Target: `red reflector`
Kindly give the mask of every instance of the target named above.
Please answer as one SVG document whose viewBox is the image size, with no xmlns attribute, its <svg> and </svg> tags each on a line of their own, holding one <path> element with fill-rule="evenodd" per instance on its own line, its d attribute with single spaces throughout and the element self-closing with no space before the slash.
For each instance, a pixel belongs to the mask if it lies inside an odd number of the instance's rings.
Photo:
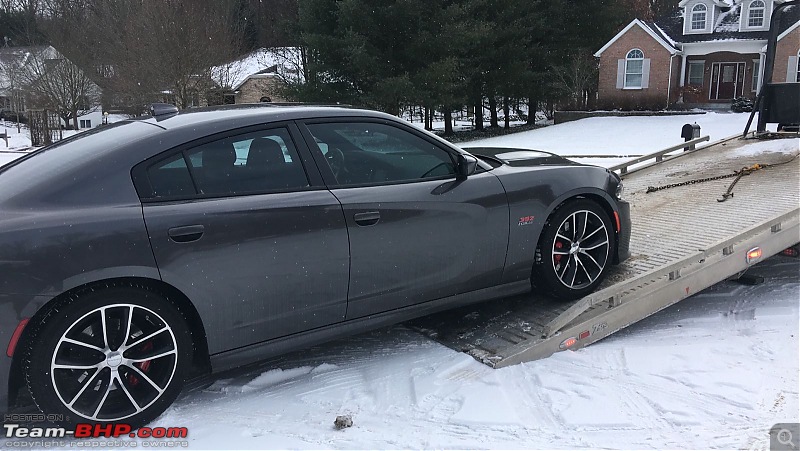
<svg viewBox="0 0 800 451">
<path fill-rule="evenodd" d="M 560 349 L 566 349 L 576 344 L 578 340 L 574 337 L 570 337 L 562 342 L 559 346 Z"/>
<path fill-rule="evenodd" d="M 797 249 L 799 248 L 791 247 L 782 251 L 781 254 L 782 255 L 790 257 L 796 257 L 800 256 L 800 250 Z"/>
<path fill-rule="evenodd" d="M 757 247 L 752 249 L 747 253 L 747 262 L 750 263 L 762 257 L 762 252 L 761 248 Z"/>
<path fill-rule="evenodd" d="M 589 337 L 590 336 L 590 332 L 588 330 L 586 331 L 585 331 L 580 334 L 578 339 L 581 340 L 582 340 Z"/>
<path fill-rule="evenodd" d="M 620 214 L 616 211 L 614 211 L 614 215 L 616 224 L 616 231 L 619 232 L 621 231 L 621 223 L 619 215 Z"/>
<path fill-rule="evenodd" d="M 29 318 L 24 318 L 19 322 L 12 335 L 7 348 L 7 357 L 13 357 L 15 349 L 25 327 L 29 321 Z"/>
</svg>

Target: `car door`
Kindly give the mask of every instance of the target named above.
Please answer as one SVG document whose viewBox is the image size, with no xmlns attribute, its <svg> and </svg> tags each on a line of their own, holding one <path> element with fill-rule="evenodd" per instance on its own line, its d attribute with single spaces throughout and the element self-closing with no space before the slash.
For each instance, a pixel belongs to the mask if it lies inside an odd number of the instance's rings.
<svg viewBox="0 0 800 451">
<path fill-rule="evenodd" d="M 460 181 L 455 174 L 456 150 L 448 148 L 412 128 L 389 121 L 353 120 L 306 121 L 304 133 L 326 182 L 343 207 L 350 237 L 351 266 L 347 318 L 357 318 L 500 284 L 508 242 L 509 216 L 505 192 L 497 177 L 485 170 Z"/>
<path fill-rule="evenodd" d="M 143 212 L 153 251 L 163 280 L 187 295 L 203 318 L 211 354 L 339 322 L 345 318 L 349 263 L 348 235 L 340 204 L 322 184 L 317 170 L 304 148 L 308 165 L 304 163 L 289 129 L 297 133 L 295 125 L 252 129 L 206 139 L 168 153 L 134 169 L 138 192 L 143 193 Z"/>
</svg>

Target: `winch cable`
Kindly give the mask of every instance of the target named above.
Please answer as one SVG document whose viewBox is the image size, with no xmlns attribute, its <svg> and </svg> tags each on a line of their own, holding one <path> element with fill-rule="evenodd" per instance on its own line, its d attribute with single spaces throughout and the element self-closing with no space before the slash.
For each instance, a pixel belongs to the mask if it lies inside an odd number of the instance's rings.
<svg viewBox="0 0 800 451">
<path fill-rule="evenodd" d="M 652 186 L 647 187 L 647 194 L 671 188 L 696 184 L 711 181 L 731 178 L 735 178 L 726 191 L 717 201 L 721 203 L 734 196 L 732 190 L 741 178 L 759 170 L 784 165 L 792 162 L 800 156 L 800 152 L 791 158 L 785 161 L 773 164 L 755 164 L 751 166 L 743 168 L 730 174 L 716 176 L 699 179 L 690 180 L 656 187 Z"/>
</svg>

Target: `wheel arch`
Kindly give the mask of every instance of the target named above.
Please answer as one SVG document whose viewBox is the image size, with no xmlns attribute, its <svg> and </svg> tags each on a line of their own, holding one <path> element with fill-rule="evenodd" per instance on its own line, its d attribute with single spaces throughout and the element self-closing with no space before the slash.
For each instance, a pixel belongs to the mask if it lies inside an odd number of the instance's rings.
<svg viewBox="0 0 800 451">
<path fill-rule="evenodd" d="M 548 222 L 555 212 L 567 203 L 579 199 L 587 199 L 592 201 L 599 205 L 609 217 L 614 225 L 615 232 L 615 236 L 613 254 L 613 263 L 619 263 L 619 230 L 616 230 L 615 219 L 615 215 L 614 202 L 610 195 L 604 191 L 599 189 L 590 189 L 592 190 L 573 191 L 560 196 L 556 201 L 552 202 L 545 214 L 546 219 L 537 239 L 537 251 Z"/>
<path fill-rule="evenodd" d="M 12 359 L 8 391 L 10 405 L 27 404 L 27 400 L 21 400 L 20 396 L 24 394 L 25 381 L 22 366 L 22 357 L 25 353 L 21 351 L 27 348 L 35 338 L 32 325 L 43 318 L 50 307 L 76 293 L 86 289 L 114 286 L 127 286 L 133 288 L 142 288 L 154 290 L 165 296 L 176 308 L 183 317 L 191 333 L 193 346 L 192 368 L 187 379 L 195 378 L 211 372 L 211 366 L 206 333 L 202 319 L 194 305 L 188 297 L 175 287 L 161 280 L 139 277 L 119 277 L 94 281 L 74 287 L 54 297 L 40 307 L 30 319 L 28 324 L 20 338 L 17 348 Z"/>
</svg>

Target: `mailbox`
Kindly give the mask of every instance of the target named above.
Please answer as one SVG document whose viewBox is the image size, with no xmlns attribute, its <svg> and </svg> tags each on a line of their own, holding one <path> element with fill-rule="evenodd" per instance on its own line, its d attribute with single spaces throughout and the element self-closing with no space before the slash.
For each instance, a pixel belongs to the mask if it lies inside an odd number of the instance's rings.
<svg viewBox="0 0 800 451">
<path fill-rule="evenodd" d="M 696 123 L 692 124 L 685 124 L 682 128 L 681 136 L 687 142 L 700 137 L 700 126 Z M 695 150 L 695 145 L 693 144 L 685 147 L 684 150 L 685 151 Z"/>
<path fill-rule="evenodd" d="M 685 139 L 685 141 L 690 141 L 700 137 L 700 133 L 701 127 L 696 123 L 692 124 L 685 124 L 682 128 L 681 137 Z"/>
</svg>

